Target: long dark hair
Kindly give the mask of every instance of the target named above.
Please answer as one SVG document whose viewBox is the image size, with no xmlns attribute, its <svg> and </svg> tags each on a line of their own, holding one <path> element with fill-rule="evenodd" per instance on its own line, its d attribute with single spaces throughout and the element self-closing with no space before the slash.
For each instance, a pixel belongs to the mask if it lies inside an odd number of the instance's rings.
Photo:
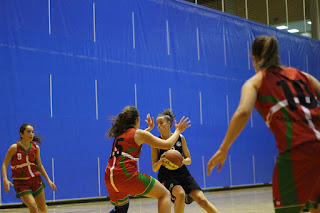
<svg viewBox="0 0 320 213">
<path fill-rule="evenodd" d="M 171 122 L 170 128 L 171 126 L 172 128 L 174 117 L 175 119 L 175 115 L 173 115 L 173 113 L 171 109 L 166 109 L 166 110 L 158 115 L 158 117 L 164 117 L 166 120 Z"/>
<path fill-rule="evenodd" d="M 280 63 L 279 52 L 279 47 L 277 39 L 273 36 L 258 36 L 254 41 L 252 45 L 252 56 L 253 56 L 257 57 L 260 61 L 258 63 L 256 68 L 259 70 L 268 70 L 273 68 L 282 67 L 280 68 L 285 67 Z"/>
<path fill-rule="evenodd" d="M 34 126 L 33 125 L 28 123 L 25 123 L 21 125 L 19 132 L 22 134 L 24 134 L 24 130 L 25 131 L 27 126 L 32 126 L 34 129 Z M 36 142 L 41 145 L 42 144 L 41 139 L 42 141 L 43 137 L 39 135 L 34 135 L 33 139 L 32 141 Z M 20 138 L 21 140 L 21 135 Z"/>
<path fill-rule="evenodd" d="M 136 119 L 139 117 L 139 113 L 136 107 L 132 106 L 126 106 L 121 113 L 114 117 L 115 116 L 112 116 L 110 117 L 112 125 L 112 127 L 108 130 L 106 135 L 107 137 L 107 139 L 112 137 L 116 137 L 115 138 L 119 136 L 130 128 L 132 128 L 134 127 L 136 123 Z"/>
</svg>

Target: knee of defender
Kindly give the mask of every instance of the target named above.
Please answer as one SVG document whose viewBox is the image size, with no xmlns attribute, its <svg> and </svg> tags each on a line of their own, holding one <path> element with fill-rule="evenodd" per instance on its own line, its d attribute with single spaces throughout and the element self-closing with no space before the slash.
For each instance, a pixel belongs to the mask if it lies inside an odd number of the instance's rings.
<svg viewBox="0 0 320 213">
<path fill-rule="evenodd" d="M 169 190 L 165 190 L 163 196 L 164 197 L 170 197 L 171 199 L 171 194 Z"/>
</svg>

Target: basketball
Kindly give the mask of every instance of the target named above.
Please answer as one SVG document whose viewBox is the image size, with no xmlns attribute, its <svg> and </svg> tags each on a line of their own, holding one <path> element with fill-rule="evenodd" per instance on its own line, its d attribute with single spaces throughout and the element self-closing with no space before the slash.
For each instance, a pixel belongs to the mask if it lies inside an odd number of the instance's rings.
<svg viewBox="0 0 320 213">
<path fill-rule="evenodd" d="M 168 159 L 164 161 L 165 163 L 165 168 L 169 169 L 170 170 L 175 170 L 181 167 L 182 165 L 183 158 L 180 152 L 175 150 L 169 150 L 164 153 L 164 157 Z"/>
</svg>

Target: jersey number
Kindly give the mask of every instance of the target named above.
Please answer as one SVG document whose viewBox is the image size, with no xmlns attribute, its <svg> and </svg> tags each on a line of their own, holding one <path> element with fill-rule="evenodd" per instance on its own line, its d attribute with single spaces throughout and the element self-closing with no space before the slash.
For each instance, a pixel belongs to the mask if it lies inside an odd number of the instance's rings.
<svg viewBox="0 0 320 213">
<path fill-rule="evenodd" d="M 123 147 L 117 143 L 121 142 L 119 141 L 124 141 L 124 138 L 118 138 L 116 141 L 115 147 L 117 150 L 112 152 L 112 156 L 111 154 L 110 159 L 113 155 L 114 156 L 117 158 L 119 156 L 121 156 L 123 149 Z"/>
<path fill-rule="evenodd" d="M 293 80 L 292 83 L 294 89 L 297 94 L 300 104 L 305 107 L 309 109 L 312 109 L 316 107 L 317 105 L 317 101 L 307 86 L 307 84 L 301 80 Z M 281 86 L 285 94 L 287 101 L 288 101 L 289 109 L 293 111 L 297 109 L 297 106 L 294 100 L 293 94 L 292 91 L 291 91 L 287 81 L 283 80 L 277 82 L 277 86 Z M 308 95 L 310 100 L 307 104 L 306 97 L 301 86 L 301 84 L 304 88 L 304 89 Z"/>
</svg>

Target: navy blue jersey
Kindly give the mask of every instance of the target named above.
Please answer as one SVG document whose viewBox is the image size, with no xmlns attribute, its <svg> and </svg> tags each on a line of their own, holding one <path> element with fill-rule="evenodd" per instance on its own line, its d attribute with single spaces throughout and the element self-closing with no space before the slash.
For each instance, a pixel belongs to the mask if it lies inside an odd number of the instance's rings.
<svg viewBox="0 0 320 213">
<path fill-rule="evenodd" d="M 158 175 L 158 180 L 161 182 L 166 179 L 171 178 L 178 177 L 182 177 L 191 176 L 186 166 L 184 164 L 183 166 L 175 170 L 169 170 L 163 166 L 161 166 Z M 182 149 L 182 143 L 181 134 L 176 142 L 170 150 L 175 150 L 179 151 L 182 155 L 184 157 Z M 159 160 L 162 154 L 169 150 L 158 149 L 158 160 Z M 160 137 L 161 139 L 161 136 Z"/>
</svg>

